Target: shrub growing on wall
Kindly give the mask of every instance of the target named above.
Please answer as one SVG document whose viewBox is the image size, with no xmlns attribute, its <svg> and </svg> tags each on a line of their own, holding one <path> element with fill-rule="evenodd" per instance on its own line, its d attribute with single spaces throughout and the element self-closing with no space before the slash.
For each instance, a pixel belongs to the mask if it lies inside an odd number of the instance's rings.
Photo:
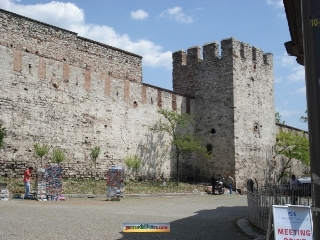
<svg viewBox="0 0 320 240">
<path fill-rule="evenodd" d="M 58 164 L 66 160 L 66 154 L 62 149 L 58 148 L 57 148 L 53 150 L 51 159 L 52 161 L 53 162 Z"/>
<path fill-rule="evenodd" d="M 35 156 L 40 158 L 41 163 L 41 167 L 43 167 L 43 158 L 49 151 L 50 147 L 48 145 L 44 144 L 41 145 L 40 143 L 38 143 L 34 144 L 34 146 Z"/>
<path fill-rule="evenodd" d="M 94 164 L 96 170 L 96 162 L 98 157 L 100 153 L 100 148 L 99 146 L 96 146 L 92 149 L 91 150 L 90 157 L 91 159 Z"/>
<path fill-rule="evenodd" d="M 131 156 L 129 155 L 125 157 L 124 162 L 125 163 L 127 167 L 131 168 L 134 171 L 135 179 L 139 178 L 138 177 L 139 171 L 141 167 L 142 162 L 141 158 L 136 155 Z"/>
</svg>

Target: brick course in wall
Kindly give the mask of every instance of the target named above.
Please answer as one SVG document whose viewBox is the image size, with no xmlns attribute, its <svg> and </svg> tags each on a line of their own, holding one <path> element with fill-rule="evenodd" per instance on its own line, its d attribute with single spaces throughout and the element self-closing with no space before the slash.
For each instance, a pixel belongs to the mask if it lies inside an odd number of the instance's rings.
<svg viewBox="0 0 320 240">
<path fill-rule="evenodd" d="M 124 166 L 123 160 L 125 156 L 136 154 L 142 158 L 144 164 L 140 174 L 145 178 L 153 178 L 161 176 L 169 178 L 175 166 L 171 161 L 172 153 L 168 145 L 169 137 L 150 132 L 149 128 L 159 120 L 161 116 L 157 112 L 159 107 L 171 110 L 173 106 L 172 101 L 176 102 L 175 110 L 179 112 L 183 111 L 187 97 L 177 93 L 142 83 L 141 60 L 140 56 L 113 47 L 80 37 L 75 33 L 46 24 L 5 11 L 0 10 L 0 62 L 3 66 L 0 70 L 0 80 L 1 84 L 0 93 L 0 120 L 8 130 L 5 148 L 0 150 L 0 175 L 11 176 L 21 176 L 25 167 L 30 165 L 39 167 L 39 160 L 34 157 L 33 146 L 36 142 L 48 144 L 51 148 L 50 155 L 53 148 L 59 147 L 67 152 L 67 161 L 62 164 L 64 176 L 86 178 L 92 176 L 103 178 L 108 167 L 117 165 Z M 101 146 L 101 154 L 98 159 L 96 172 L 89 158 L 90 149 L 95 146 Z M 44 161 L 49 161 L 49 155 Z"/>
<path fill-rule="evenodd" d="M 181 50 L 173 53 L 173 91 L 142 83 L 141 56 L 81 37 L 75 33 L 2 10 L 0 10 L 0 101 L 0 121 L 8 131 L 5 148 L 0 150 L 0 175 L 9 176 L 21 176 L 25 167 L 30 165 L 39 166 L 39 159 L 34 158 L 33 145 L 37 142 L 48 144 L 51 148 L 60 147 L 67 152 L 67 160 L 62 166 L 65 177 L 87 178 L 91 176 L 103 178 L 108 167 L 118 165 L 123 166 L 124 156 L 136 154 L 142 158 L 143 164 L 141 174 L 142 178 L 174 177 L 175 169 L 175 160 L 168 135 L 154 133 L 149 130 L 161 117 L 157 112 L 159 108 L 188 113 L 195 117 L 195 123 L 189 130 L 196 134 L 211 153 L 209 160 L 195 154 L 183 154 L 181 161 L 181 178 L 207 179 L 214 173 L 223 177 L 228 173 L 235 177 L 237 188 L 244 189 L 247 178 L 263 179 L 273 153 L 277 128 L 275 123 L 274 112 L 273 64 L 272 55 L 232 38 L 221 40 L 221 55 L 219 55 L 219 42 L 206 43 L 202 49 L 203 55 L 199 46 L 190 47 L 187 51 Z M 101 146 L 101 152 L 95 171 L 89 157 L 90 151 L 94 146 Z"/>
<path fill-rule="evenodd" d="M 19 72 L 21 72 L 22 68 L 22 52 L 18 50 L 17 49 L 14 53 L 13 66 L 13 70 Z"/>
</svg>

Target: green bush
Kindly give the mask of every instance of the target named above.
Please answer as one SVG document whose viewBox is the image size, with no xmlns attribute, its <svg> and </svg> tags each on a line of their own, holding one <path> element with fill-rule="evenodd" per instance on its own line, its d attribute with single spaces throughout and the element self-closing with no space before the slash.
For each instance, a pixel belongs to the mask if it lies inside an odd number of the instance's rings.
<svg viewBox="0 0 320 240">
<path fill-rule="evenodd" d="M 132 155 L 129 155 L 125 157 L 124 162 L 126 165 L 128 167 L 132 169 L 133 169 L 133 170 L 135 174 L 135 179 L 139 178 L 138 177 L 138 173 L 141 167 L 142 162 L 141 158 L 136 155 L 130 156 Z"/>
<path fill-rule="evenodd" d="M 96 161 L 100 153 L 100 148 L 101 147 L 97 146 L 92 149 L 91 150 L 90 157 L 92 160 L 94 164 L 94 165 L 96 169 Z"/>
<path fill-rule="evenodd" d="M 43 167 L 43 158 L 49 151 L 50 147 L 48 145 L 44 144 L 41 145 L 40 143 L 35 143 L 34 146 L 35 156 L 39 157 L 41 160 L 41 167 Z"/>
<path fill-rule="evenodd" d="M 60 164 L 58 163 L 60 163 L 66 160 L 66 153 L 62 150 L 63 149 L 57 148 L 53 150 L 52 156 L 51 158 L 52 162 Z"/>
</svg>

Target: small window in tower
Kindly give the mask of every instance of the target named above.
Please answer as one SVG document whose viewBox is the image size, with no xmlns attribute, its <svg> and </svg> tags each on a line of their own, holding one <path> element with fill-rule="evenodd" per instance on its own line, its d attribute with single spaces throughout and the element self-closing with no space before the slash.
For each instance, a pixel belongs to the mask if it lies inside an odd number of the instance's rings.
<svg viewBox="0 0 320 240">
<path fill-rule="evenodd" d="M 137 101 L 134 101 L 133 103 L 133 107 L 136 108 L 138 107 L 138 105 Z"/>
<path fill-rule="evenodd" d="M 211 134 L 215 134 L 216 132 L 216 131 L 213 127 L 211 130 Z"/>
</svg>

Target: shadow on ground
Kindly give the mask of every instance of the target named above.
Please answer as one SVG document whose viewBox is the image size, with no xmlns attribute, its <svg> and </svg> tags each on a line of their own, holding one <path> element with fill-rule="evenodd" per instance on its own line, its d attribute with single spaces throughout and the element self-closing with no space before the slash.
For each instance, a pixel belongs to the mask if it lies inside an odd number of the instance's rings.
<svg viewBox="0 0 320 240">
<path fill-rule="evenodd" d="M 210 210 L 203 210 L 193 213 L 196 215 L 170 222 L 170 233 L 120 233 L 124 236 L 119 239 L 191 239 L 204 239 L 227 240 L 242 240 L 253 239 L 242 232 L 235 222 L 239 219 L 247 217 L 248 207 L 246 206 L 237 206 L 233 207 L 220 207 Z"/>
</svg>

